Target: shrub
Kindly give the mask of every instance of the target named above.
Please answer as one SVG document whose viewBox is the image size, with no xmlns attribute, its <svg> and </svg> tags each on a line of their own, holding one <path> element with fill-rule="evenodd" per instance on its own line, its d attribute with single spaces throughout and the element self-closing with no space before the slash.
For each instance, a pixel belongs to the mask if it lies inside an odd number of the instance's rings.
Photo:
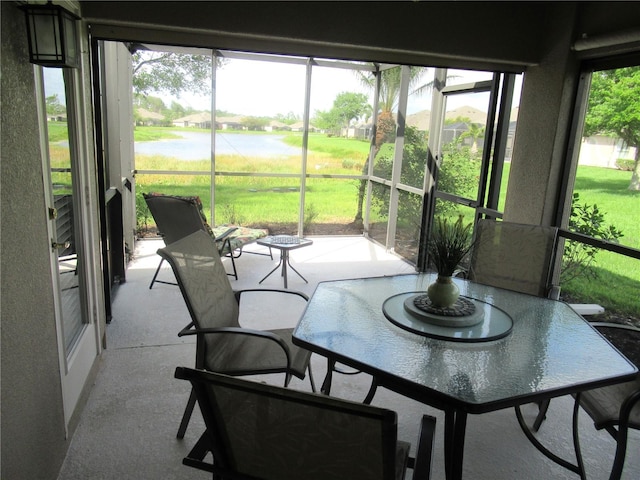
<svg viewBox="0 0 640 480">
<path fill-rule="evenodd" d="M 633 171 L 634 166 L 635 162 L 633 159 L 621 159 L 621 158 L 616 160 L 616 167 L 621 170 L 626 171 Z"/>
<path fill-rule="evenodd" d="M 224 204 L 222 213 L 223 221 L 222 223 L 234 225 L 242 225 L 245 220 L 243 216 L 237 211 L 234 204 Z"/>
<path fill-rule="evenodd" d="M 412 127 L 407 127 L 405 131 L 405 145 L 403 155 L 403 168 L 401 181 L 406 184 L 413 185 L 422 183 L 427 156 L 427 144 L 425 136 Z M 375 159 L 375 166 L 374 171 L 375 175 L 385 178 L 391 178 L 395 150 L 393 144 L 388 143 L 381 146 Z M 419 226 L 421 221 L 422 197 L 413 194 L 408 201 L 402 202 L 398 205 L 398 217 L 406 220 L 415 225 Z M 388 188 L 375 184 L 372 193 L 372 202 L 381 217 L 386 217 L 389 209 L 389 201 Z"/>
<path fill-rule="evenodd" d="M 569 224 L 569 230 L 595 238 L 613 242 L 617 242 L 624 234 L 614 226 L 604 224 L 604 214 L 599 209 L 597 205 L 580 204 L 579 194 L 574 192 L 573 196 Z M 585 244 L 575 241 L 566 241 L 564 248 L 560 278 L 562 284 L 578 277 L 582 277 L 590 280 L 597 278 L 596 270 L 591 268 L 596 262 L 596 254 L 600 251 L 598 247 Z"/>
<path fill-rule="evenodd" d="M 303 228 L 305 231 L 308 230 L 315 220 L 318 217 L 319 213 L 313 203 L 309 203 L 305 206 L 304 215 Z"/>
<path fill-rule="evenodd" d="M 347 159 L 342 159 L 342 160 L 341 164 L 343 168 L 348 169 L 361 170 L 363 166 L 362 162 L 349 158 L 345 158 Z"/>
<path fill-rule="evenodd" d="M 438 189 L 447 192 L 469 198 L 475 198 L 478 180 L 479 164 L 479 153 L 471 153 L 470 147 L 461 147 L 458 140 L 444 146 L 443 159 L 438 177 Z M 421 185 L 424 174 L 427 155 L 427 140 L 424 134 L 412 127 L 407 127 L 405 131 L 405 145 L 403 153 L 402 183 L 410 185 Z M 398 217 L 406 220 L 417 228 L 421 227 L 422 197 L 418 195 L 412 195 L 398 205 Z M 391 178 L 394 150 L 393 145 L 387 144 L 382 146 L 375 160 L 375 174 L 385 178 Z M 381 216 L 385 216 L 388 211 L 389 198 L 387 189 L 373 187 L 373 203 Z M 454 214 L 458 207 L 451 202 L 436 202 L 436 215 L 447 216 Z"/>
<path fill-rule="evenodd" d="M 144 199 L 143 194 L 144 193 L 139 184 L 136 189 L 136 228 L 138 233 L 148 229 L 149 227 L 149 222 L 152 216 Z"/>
<path fill-rule="evenodd" d="M 475 199 L 478 186 L 478 174 L 480 170 L 480 161 L 478 153 L 472 153 L 470 147 L 462 147 L 459 140 L 448 144 L 444 147 L 442 164 L 438 176 L 438 190 L 471 199 Z M 450 202 L 437 202 L 436 207 L 436 214 L 446 216 L 451 215 L 457 211 L 458 206 Z"/>
</svg>

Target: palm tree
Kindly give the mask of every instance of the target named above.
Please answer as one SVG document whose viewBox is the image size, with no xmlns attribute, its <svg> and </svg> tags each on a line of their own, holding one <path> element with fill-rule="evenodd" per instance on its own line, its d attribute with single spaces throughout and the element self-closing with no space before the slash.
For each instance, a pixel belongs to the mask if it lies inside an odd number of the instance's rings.
<svg viewBox="0 0 640 480">
<path fill-rule="evenodd" d="M 478 150 L 477 142 L 479 138 L 483 136 L 485 132 L 485 128 L 482 124 L 473 123 L 469 121 L 468 124 L 468 130 L 460 135 L 460 139 L 466 138 L 468 137 L 472 139 L 471 153 L 476 154 Z"/>
<path fill-rule="evenodd" d="M 373 158 L 375 158 L 382 144 L 394 140 L 396 125 L 393 113 L 397 106 L 399 99 L 401 84 L 402 70 L 401 65 L 380 71 L 379 112 L 377 123 L 374 153 Z M 419 85 L 428 70 L 424 67 L 409 66 L 409 88 L 413 89 L 409 94 L 419 95 L 433 88 L 433 81 Z M 357 211 L 354 220 L 355 224 L 362 225 L 363 219 L 363 206 L 367 182 L 361 179 L 358 191 Z M 373 90 L 376 84 L 376 73 L 355 71 L 363 85 Z M 368 172 L 369 160 L 368 158 L 363 167 L 363 175 Z"/>
</svg>

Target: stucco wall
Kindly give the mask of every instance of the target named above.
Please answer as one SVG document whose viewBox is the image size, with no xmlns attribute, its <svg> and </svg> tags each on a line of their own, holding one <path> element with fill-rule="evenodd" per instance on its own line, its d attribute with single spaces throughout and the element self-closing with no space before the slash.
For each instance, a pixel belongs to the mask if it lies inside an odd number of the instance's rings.
<svg viewBox="0 0 640 480">
<path fill-rule="evenodd" d="M 28 61 L 26 32 L 23 14 L 13 2 L 1 2 L 2 63 L 1 94 L 2 107 L 1 156 L 1 305 L 1 448 L 1 479 L 55 479 L 63 461 L 67 446 L 65 436 L 50 267 L 49 263 L 47 225 L 35 98 L 33 67 Z"/>
<path fill-rule="evenodd" d="M 573 27 L 566 19 L 575 17 L 575 4 L 565 3 L 563 13 L 548 21 L 546 32 L 553 43 L 548 46 L 548 52 L 539 65 L 529 68 L 525 74 L 519 108 L 518 124 L 515 136 L 504 215 L 504 220 L 522 223 L 548 225 L 554 223 L 563 171 L 566 163 L 565 152 L 568 138 L 579 65 L 579 61 L 571 49 L 574 34 Z"/>
</svg>

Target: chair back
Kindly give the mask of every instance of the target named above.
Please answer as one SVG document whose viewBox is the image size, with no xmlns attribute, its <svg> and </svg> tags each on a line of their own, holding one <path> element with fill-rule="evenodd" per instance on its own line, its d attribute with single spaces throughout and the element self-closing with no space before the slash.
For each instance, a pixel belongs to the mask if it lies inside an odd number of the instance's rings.
<svg viewBox="0 0 640 480">
<path fill-rule="evenodd" d="M 256 478 L 268 480 L 324 480 L 331 479 L 368 480 L 396 478 L 395 463 L 397 432 L 397 419 L 394 411 L 346 401 L 322 395 L 308 393 L 225 376 L 218 374 L 177 367 L 176 378 L 188 380 L 192 383 L 205 423 L 209 449 L 213 453 L 214 465 L 208 467 L 224 478 Z M 200 468 L 198 460 L 191 462 L 187 456 L 185 464 Z"/>
<path fill-rule="evenodd" d="M 183 197 L 152 193 L 148 194 L 142 194 L 155 221 L 159 232 L 167 245 L 172 243 L 199 230 L 211 233 L 211 229 L 206 222 L 199 197 Z"/>
<path fill-rule="evenodd" d="M 211 235 L 202 231 L 198 231 L 158 250 L 158 254 L 167 261 L 171 266 L 190 314 L 193 323 L 197 330 L 227 327 L 239 327 L 239 310 L 238 303 L 221 260 L 215 241 Z M 198 347 L 198 355 L 212 355 L 217 344 L 222 339 L 215 335 L 207 335 L 205 340 L 202 336 L 198 336 L 198 342 L 205 342 Z M 195 364 L 200 367 L 204 366 L 198 359 Z"/>
<path fill-rule="evenodd" d="M 481 219 L 476 226 L 475 241 L 470 264 L 470 279 L 476 282 L 542 297 L 548 296 L 551 289 L 551 271 L 557 243 L 557 229 L 553 227 L 520 224 L 508 222 L 499 222 L 487 219 Z"/>
</svg>

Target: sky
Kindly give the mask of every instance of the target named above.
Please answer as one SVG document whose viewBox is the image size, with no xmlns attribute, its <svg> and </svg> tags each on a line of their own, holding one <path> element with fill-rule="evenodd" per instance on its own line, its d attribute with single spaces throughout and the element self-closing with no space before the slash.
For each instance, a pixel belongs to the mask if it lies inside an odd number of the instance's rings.
<svg viewBox="0 0 640 480">
<path fill-rule="evenodd" d="M 222 68 L 218 68 L 216 82 L 216 109 L 239 115 L 274 117 L 278 114 L 287 115 L 290 111 L 299 118 L 303 117 L 305 89 L 306 67 L 302 65 L 275 63 L 270 62 L 229 59 Z M 312 74 L 310 114 L 312 118 L 317 110 L 326 111 L 330 110 L 337 95 L 343 92 L 351 92 L 362 93 L 368 96 L 372 105 L 372 92 L 363 85 L 355 72 L 346 69 L 313 66 Z M 178 97 L 160 93 L 152 93 L 151 95 L 160 97 L 168 107 L 174 99 L 185 107 L 191 107 L 197 110 L 211 110 L 211 96 L 184 94 Z M 487 112 L 488 94 L 463 94 L 449 97 L 447 101 L 447 111 L 463 106 L 469 106 Z M 44 69 L 48 96 L 57 92 L 60 100 L 64 100 L 63 83 L 59 69 Z M 450 70 L 449 75 L 455 75 L 454 83 L 463 83 L 488 79 L 492 76 L 487 72 L 481 72 Z M 411 95 L 408 104 L 408 114 L 431 109 L 431 92 L 419 96 Z M 434 72 L 434 68 L 429 68 L 423 78 L 424 84 L 431 80 Z M 519 83 L 515 95 L 519 95 Z"/>
<path fill-rule="evenodd" d="M 65 104 L 64 82 L 62 73 L 62 69 L 56 68 L 43 68 L 43 72 L 45 89 L 45 96 L 58 95 L 58 99 L 60 103 Z"/>
<path fill-rule="evenodd" d="M 265 116 L 285 115 L 290 112 L 301 118 L 304 112 L 305 77 L 307 68 L 303 65 L 279 64 L 233 59 L 217 71 L 216 86 L 216 109 L 240 115 Z M 363 85 L 355 72 L 343 69 L 324 67 L 314 67 L 312 73 L 310 114 L 312 118 L 317 110 L 325 111 L 330 110 L 337 95 L 343 92 L 365 93 L 372 103 L 372 92 Z M 487 108 L 488 95 L 466 94 L 449 97 L 447 104 L 447 111 L 463 106 L 471 106 L 486 112 Z M 159 95 L 168 106 L 173 99 L 183 105 L 198 109 L 210 109 L 211 98 L 184 94 L 178 98 L 167 95 Z M 431 93 L 418 96 L 411 96 L 408 105 L 408 114 L 431 109 Z M 492 74 L 485 72 L 459 71 L 450 71 L 457 76 L 456 83 L 490 79 Z M 425 75 L 424 84 L 432 79 L 434 69 L 430 68 Z"/>
</svg>

